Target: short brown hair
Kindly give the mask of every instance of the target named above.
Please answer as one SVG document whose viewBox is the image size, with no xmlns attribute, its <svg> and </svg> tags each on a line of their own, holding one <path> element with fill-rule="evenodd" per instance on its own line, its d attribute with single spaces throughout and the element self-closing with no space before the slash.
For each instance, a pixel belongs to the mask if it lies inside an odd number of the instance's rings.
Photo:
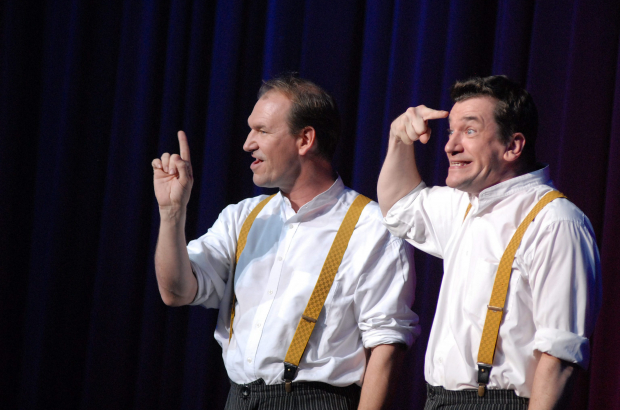
<svg viewBox="0 0 620 410">
<path fill-rule="evenodd" d="M 270 91 L 279 91 L 288 97 L 292 103 L 287 119 L 289 128 L 291 134 L 296 135 L 308 125 L 315 129 L 319 155 L 330 161 L 332 160 L 340 136 L 341 126 L 340 115 L 335 101 L 331 95 L 317 85 L 310 81 L 299 77 L 294 73 L 287 73 L 263 82 L 258 94 L 258 100 L 266 93 Z"/>
<path fill-rule="evenodd" d="M 499 140 L 506 145 L 514 133 L 522 133 L 526 141 L 522 156 L 525 162 L 531 164 L 536 162 L 535 155 L 535 145 L 538 128 L 538 112 L 535 104 L 531 96 L 525 89 L 515 82 L 502 75 L 483 77 L 474 77 L 462 82 L 458 81 L 453 85 L 450 91 L 451 98 L 455 103 L 461 101 L 480 96 L 490 96 L 498 101 L 493 115 L 500 130 Z"/>
</svg>

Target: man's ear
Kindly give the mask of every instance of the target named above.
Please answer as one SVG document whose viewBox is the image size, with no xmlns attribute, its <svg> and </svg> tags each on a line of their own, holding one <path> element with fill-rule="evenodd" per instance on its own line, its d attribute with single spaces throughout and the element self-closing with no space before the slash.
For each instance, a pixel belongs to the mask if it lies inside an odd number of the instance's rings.
<svg viewBox="0 0 620 410">
<path fill-rule="evenodd" d="M 310 126 L 306 126 L 299 134 L 298 143 L 299 155 L 302 156 L 306 155 L 310 152 L 317 149 L 316 132 L 314 128 Z"/>
<path fill-rule="evenodd" d="M 523 152 L 524 147 L 526 143 L 526 139 L 522 133 L 516 133 L 512 135 L 512 136 L 510 141 L 506 147 L 504 154 L 504 160 L 511 162 L 513 162 L 519 159 Z"/>
</svg>

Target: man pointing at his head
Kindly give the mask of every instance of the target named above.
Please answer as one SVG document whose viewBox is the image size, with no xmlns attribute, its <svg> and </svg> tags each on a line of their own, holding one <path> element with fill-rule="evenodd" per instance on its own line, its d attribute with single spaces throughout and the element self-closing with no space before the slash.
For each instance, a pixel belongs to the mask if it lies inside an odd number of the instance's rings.
<svg viewBox="0 0 620 410">
<path fill-rule="evenodd" d="M 589 340 L 601 302 L 601 280 L 599 256 L 591 224 L 583 213 L 555 189 L 550 179 L 549 167 L 536 162 L 534 148 L 538 122 L 536 106 L 528 92 L 502 75 L 457 82 L 450 93 L 455 102 L 450 113 L 421 106 L 409 109 L 392 123 L 388 152 L 378 183 L 378 198 L 388 229 L 420 249 L 444 260 L 444 274 L 425 360 L 425 377 L 428 384 L 427 409 L 533 409 L 562 408 L 577 367 L 588 367 L 590 349 Z M 449 116 L 449 136 L 445 148 L 449 163 L 446 187 L 426 187 L 417 170 L 413 145 L 416 140 L 426 144 L 430 136 L 428 121 Z"/>
</svg>

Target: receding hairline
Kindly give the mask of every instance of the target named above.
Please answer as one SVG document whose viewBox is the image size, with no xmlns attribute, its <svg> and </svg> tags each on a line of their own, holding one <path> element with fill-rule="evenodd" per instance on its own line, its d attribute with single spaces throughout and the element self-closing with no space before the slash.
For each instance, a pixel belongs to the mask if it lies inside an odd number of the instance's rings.
<svg viewBox="0 0 620 410">
<path fill-rule="evenodd" d="M 269 99 L 269 95 L 274 95 L 279 94 L 283 96 L 287 101 L 288 103 L 288 107 L 283 107 L 283 110 L 286 109 L 285 117 L 288 122 L 288 117 L 293 105 L 291 98 L 284 93 L 274 89 L 275 90 L 269 90 L 261 95 L 258 99 L 255 105 L 259 103 L 260 101 L 264 101 Z M 253 110 L 248 117 L 248 126 L 251 117 L 254 112 L 254 110 Z M 275 102 L 271 102 L 271 104 L 276 104 Z"/>
</svg>

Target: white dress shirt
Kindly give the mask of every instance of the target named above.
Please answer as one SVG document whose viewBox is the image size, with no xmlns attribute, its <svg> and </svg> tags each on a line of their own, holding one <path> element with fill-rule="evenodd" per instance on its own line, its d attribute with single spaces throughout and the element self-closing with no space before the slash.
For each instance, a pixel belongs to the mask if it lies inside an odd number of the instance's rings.
<svg viewBox="0 0 620 410">
<path fill-rule="evenodd" d="M 416 247 L 444 260 L 444 274 L 425 361 L 425 378 L 429 384 L 455 390 L 477 388 L 477 356 L 487 309 L 499 262 L 512 236 L 521 222 L 542 196 L 554 189 L 547 168 L 517 177 L 483 190 L 477 197 L 448 187 L 427 188 L 422 183 L 393 206 L 383 221 L 393 234 L 405 238 Z M 601 280 L 599 255 L 590 221 L 578 208 L 566 199 L 556 199 L 546 206 L 529 226 L 514 259 L 503 321 L 500 328 L 489 388 L 515 390 L 519 396 L 530 397 L 534 374 L 541 351 L 584 367 L 588 366 L 590 348 L 588 338 L 591 334 L 601 304 Z M 464 220 L 466 209 L 471 202 L 472 208 Z"/>
<path fill-rule="evenodd" d="M 350 205 L 358 194 L 344 186 L 339 177 L 332 187 L 294 212 L 287 198 L 278 193 L 257 216 L 248 236 L 247 244 L 240 258 L 234 278 L 235 291 L 237 298 L 232 339 L 229 344 L 230 307 L 232 291 L 230 277 L 241 227 L 249 213 L 265 196 L 247 199 L 224 209 L 211 229 L 203 236 L 187 244 L 189 256 L 198 281 L 198 292 L 193 304 L 220 309 L 215 337 L 222 347 L 224 361 L 229 377 L 236 383 L 248 383 L 261 378 L 268 384 L 283 383 L 283 361 L 301 316 L 306 306 L 337 231 Z M 411 248 L 400 239 L 392 236 L 383 225 L 379 206 L 372 201 L 365 207 L 355 228 L 339 269 L 301 361 L 295 381 L 320 381 L 338 386 L 362 383 L 366 360 L 365 349 L 382 344 L 402 343 L 410 346 L 419 332 L 418 317 L 411 309 L 414 296 L 415 278 Z"/>
</svg>

